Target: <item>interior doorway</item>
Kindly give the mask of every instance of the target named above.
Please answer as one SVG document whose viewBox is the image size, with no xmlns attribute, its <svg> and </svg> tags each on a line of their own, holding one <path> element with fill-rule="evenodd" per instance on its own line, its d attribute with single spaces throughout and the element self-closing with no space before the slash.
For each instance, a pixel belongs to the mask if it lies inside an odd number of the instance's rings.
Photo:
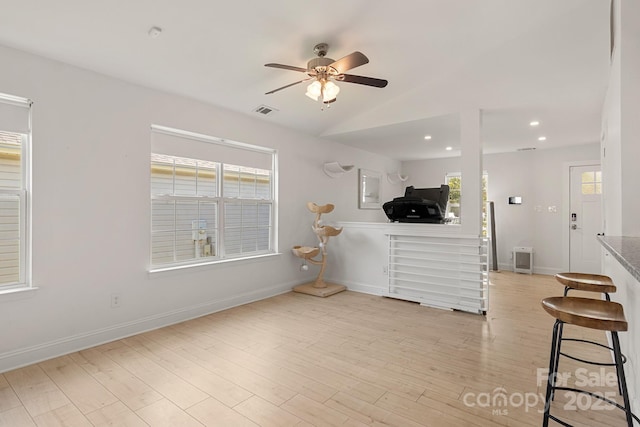
<svg viewBox="0 0 640 427">
<path fill-rule="evenodd" d="M 601 246 L 597 240 L 597 235 L 602 232 L 602 176 L 600 164 L 590 164 L 586 165 L 571 166 L 569 174 L 570 181 L 569 190 L 570 195 L 569 214 L 569 271 L 597 274 L 601 274 Z"/>
</svg>

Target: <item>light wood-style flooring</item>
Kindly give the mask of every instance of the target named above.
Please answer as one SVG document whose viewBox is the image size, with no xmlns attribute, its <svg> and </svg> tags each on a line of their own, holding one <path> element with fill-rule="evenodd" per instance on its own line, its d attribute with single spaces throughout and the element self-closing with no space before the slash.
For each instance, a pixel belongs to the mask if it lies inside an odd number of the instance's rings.
<svg viewBox="0 0 640 427">
<path fill-rule="evenodd" d="M 547 368 L 553 320 L 539 305 L 542 297 L 562 294 L 562 288 L 551 276 L 491 273 L 491 306 L 486 316 L 428 308 L 413 303 L 347 291 L 324 299 L 302 294 L 289 293 L 0 374 L 0 426 L 315 426 L 541 426 L 546 377 L 537 370 Z M 551 410 L 576 425 L 595 426 L 625 425 L 622 413 L 586 399 L 558 395 Z M 561 359 L 560 371 L 580 380 L 602 378 L 599 368 L 586 366 L 583 378 L 577 368 L 584 366 Z M 604 333 L 566 327 L 566 335 L 594 338 L 606 343 Z M 575 346 L 574 353 L 607 359 L 608 354 Z M 573 408 L 596 406 L 593 410 L 577 411 Z M 616 391 L 615 386 L 601 390 Z"/>
</svg>

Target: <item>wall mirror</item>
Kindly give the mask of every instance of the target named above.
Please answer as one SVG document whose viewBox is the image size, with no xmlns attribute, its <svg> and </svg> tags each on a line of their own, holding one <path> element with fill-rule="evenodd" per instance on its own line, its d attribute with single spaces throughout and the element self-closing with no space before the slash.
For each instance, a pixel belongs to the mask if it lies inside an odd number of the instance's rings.
<svg viewBox="0 0 640 427">
<path fill-rule="evenodd" d="M 381 173 L 365 169 L 359 169 L 359 203 L 358 205 L 359 209 L 380 209 L 380 197 Z"/>
</svg>

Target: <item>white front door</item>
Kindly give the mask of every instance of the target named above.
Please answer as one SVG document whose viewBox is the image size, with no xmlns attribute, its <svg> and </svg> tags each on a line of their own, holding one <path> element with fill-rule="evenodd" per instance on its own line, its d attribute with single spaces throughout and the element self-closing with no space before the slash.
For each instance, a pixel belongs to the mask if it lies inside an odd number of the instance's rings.
<svg viewBox="0 0 640 427">
<path fill-rule="evenodd" d="M 601 274 L 601 246 L 595 237 L 603 231 L 602 220 L 601 200 L 602 194 L 602 178 L 600 164 L 576 166 L 570 167 L 570 219 L 569 223 L 570 231 L 569 245 L 570 251 L 570 271 L 576 272 Z"/>
</svg>

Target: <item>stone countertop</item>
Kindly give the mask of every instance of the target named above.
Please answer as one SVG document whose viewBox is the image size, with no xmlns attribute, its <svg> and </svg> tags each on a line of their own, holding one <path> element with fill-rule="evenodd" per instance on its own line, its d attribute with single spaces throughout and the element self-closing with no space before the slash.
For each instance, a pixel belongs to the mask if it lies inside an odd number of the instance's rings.
<svg viewBox="0 0 640 427">
<path fill-rule="evenodd" d="M 640 281 L 640 237 L 608 236 L 598 236 L 599 240 L 606 249 L 634 276 L 636 280 Z"/>
</svg>

